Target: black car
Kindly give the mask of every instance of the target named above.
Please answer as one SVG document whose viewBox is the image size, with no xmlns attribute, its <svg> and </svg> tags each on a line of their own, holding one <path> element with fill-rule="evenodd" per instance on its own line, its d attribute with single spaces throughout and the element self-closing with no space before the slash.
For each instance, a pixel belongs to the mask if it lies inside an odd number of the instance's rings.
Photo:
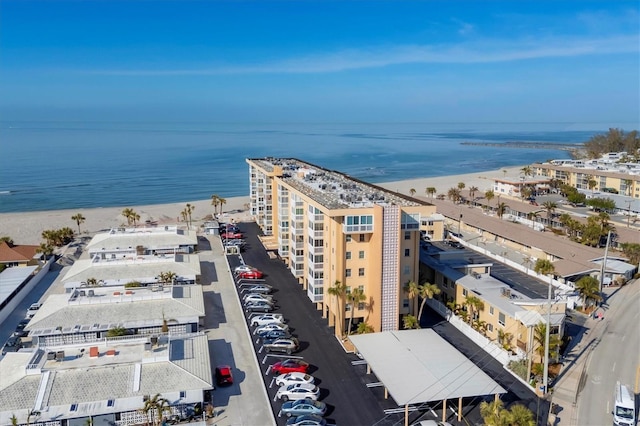
<svg viewBox="0 0 640 426">
<path fill-rule="evenodd" d="M 269 340 L 278 338 L 283 337 L 290 337 L 290 335 L 287 331 L 281 330 L 269 330 L 257 333 L 257 336 L 264 341 L 265 340 Z"/>
<path fill-rule="evenodd" d="M 2 349 L 2 355 L 6 354 L 8 352 L 16 352 L 23 347 L 22 342 L 20 338 L 16 336 L 13 336 L 9 338 L 5 344 Z"/>
</svg>

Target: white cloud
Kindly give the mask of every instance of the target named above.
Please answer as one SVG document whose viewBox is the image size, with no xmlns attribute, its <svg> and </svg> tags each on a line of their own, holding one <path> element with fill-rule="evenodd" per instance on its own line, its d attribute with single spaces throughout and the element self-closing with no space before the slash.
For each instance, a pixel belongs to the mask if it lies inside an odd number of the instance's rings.
<svg viewBox="0 0 640 426">
<path fill-rule="evenodd" d="M 83 70 L 82 73 L 131 76 L 153 75 L 162 76 L 239 74 L 288 74 L 333 73 L 352 70 L 378 68 L 397 65 L 438 63 L 463 64 L 508 62 L 532 59 L 556 58 L 627 53 L 638 53 L 640 49 L 640 37 L 635 35 L 600 38 L 531 39 L 515 41 L 481 39 L 457 44 L 385 46 L 359 49 L 350 49 L 323 54 L 317 54 L 252 65 L 218 66 L 188 69 L 145 69 L 119 70 L 113 69 Z"/>
</svg>

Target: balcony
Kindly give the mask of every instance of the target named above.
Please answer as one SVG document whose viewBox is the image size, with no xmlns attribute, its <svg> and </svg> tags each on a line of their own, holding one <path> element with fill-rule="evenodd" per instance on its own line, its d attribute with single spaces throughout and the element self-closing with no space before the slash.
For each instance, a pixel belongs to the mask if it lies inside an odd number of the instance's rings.
<svg viewBox="0 0 640 426">
<path fill-rule="evenodd" d="M 314 294 L 314 289 L 310 284 L 307 291 L 307 295 L 310 300 L 315 303 L 319 303 L 323 301 L 323 294 Z"/>
<path fill-rule="evenodd" d="M 517 340 L 517 348 L 525 352 L 527 351 L 527 346 L 526 342 L 519 340 Z"/>
<path fill-rule="evenodd" d="M 323 254 L 324 252 L 324 247 L 320 246 L 316 247 L 317 246 L 312 246 L 307 244 L 307 249 L 309 253 L 316 254 Z"/>
<path fill-rule="evenodd" d="M 349 225 L 343 224 L 343 233 L 347 234 L 362 233 L 372 233 L 374 232 L 374 228 L 373 224 L 353 225 Z"/>
</svg>

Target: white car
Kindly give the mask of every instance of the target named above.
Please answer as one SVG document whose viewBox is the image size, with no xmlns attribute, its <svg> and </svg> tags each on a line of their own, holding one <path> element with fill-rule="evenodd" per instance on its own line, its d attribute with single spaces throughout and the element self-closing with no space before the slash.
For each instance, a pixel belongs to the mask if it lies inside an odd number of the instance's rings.
<svg viewBox="0 0 640 426">
<path fill-rule="evenodd" d="M 252 284 L 254 285 L 244 286 L 242 288 L 242 292 L 253 293 L 265 294 L 270 293 L 272 292 L 272 288 L 270 285 L 264 284 Z"/>
<path fill-rule="evenodd" d="M 266 313 L 255 316 L 251 318 L 251 325 L 255 326 L 259 326 L 276 323 L 280 323 L 280 324 L 284 323 L 284 315 L 277 313 Z"/>
<path fill-rule="evenodd" d="M 280 387 L 276 393 L 276 397 L 284 401 L 304 399 L 307 398 L 314 400 L 318 400 L 320 392 L 318 387 L 312 384 L 304 383 L 306 384 L 296 384 L 285 386 Z"/>
<path fill-rule="evenodd" d="M 31 304 L 26 314 L 26 318 L 29 319 L 33 318 L 42 305 L 41 303 L 33 303 L 35 304 Z"/>
<path fill-rule="evenodd" d="M 234 270 L 235 273 L 246 272 L 257 270 L 258 269 L 249 265 L 241 265 L 237 267 Z"/>
<path fill-rule="evenodd" d="M 284 331 L 288 331 L 289 327 L 287 324 L 280 323 L 274 322 L 275 323 L 271 323 L 257 327 L 254 332 L 254 334 L 258 334 L 262 332 L 266 332 L 275 330 Z"/>
<path fill-rule="evenodd" d="M 274 303 L 273 298 L 273 296 L 254 293 L 248 293 L 250 294 L 246 294 L 243 298 L 243 302 L 253 301 L 262 302 L 260 301 L 265 302 L 273 304 Z"/>
<path fill-rule="evenodd" d="M 315 384 L 315 378 L 311 375 L 299 372 L 292 372 L 290 373 L 282 374 L 276 377 L 275 380 L 276 385 L 280 387 L 285 386 L 296 384 Z"/>
</svg>

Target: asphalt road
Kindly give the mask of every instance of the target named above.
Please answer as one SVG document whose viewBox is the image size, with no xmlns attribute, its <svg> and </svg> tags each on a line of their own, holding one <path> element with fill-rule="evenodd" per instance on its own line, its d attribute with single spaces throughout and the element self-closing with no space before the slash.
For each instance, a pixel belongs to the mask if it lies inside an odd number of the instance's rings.
<svg viewBox="0 0 640 426">
<path fill-rule="evenodd" d="M 640 367 L 640 332 L 638 328 L 640 321 L 640 293 L 638 289 L 640 282 L 636 282 L 621 288 L 609 298 L 609 303 L 616 303 L 610 310 L 605 307 L 604 320 L 597 326 L 602 328 L 602 337 L 595 341 L 583 380 L 584 386 L 579 394 L 577 424 L 588 426 L 595 426 L 611 424 L 613 419 L 612 414 L 615 382 L 619 380 L 634 392 L 637 371 Z"/>
</svg>

